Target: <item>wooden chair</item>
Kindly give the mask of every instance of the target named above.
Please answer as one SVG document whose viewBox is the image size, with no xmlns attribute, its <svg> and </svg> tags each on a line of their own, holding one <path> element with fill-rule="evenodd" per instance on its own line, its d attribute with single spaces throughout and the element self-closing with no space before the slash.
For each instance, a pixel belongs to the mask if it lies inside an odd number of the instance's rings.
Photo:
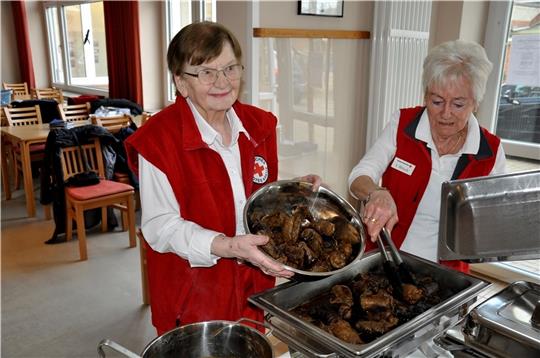
<svg viewBox="0 0 540 358">
<path fill-rule="evenodd" d="M 42 124 L 40 106 L 36 105 L 32 107 L 22 107 L 18 108 L 10 107 L 3 107 L 4 112 L 9 126 L 24 126 L 29 125 Z"/>
<path fill-rule="evenodd" d="M 3 89 L 10 89 L 13 91 L 12 95 L 12 99 L 15 100 L 26 100 L 31 99 L 31 96 L 26 82 L 20 83 L 9 83 L 3 82 Z"/>
<path fill-rule="evenodd" d="M 152 114 L 153 113 L 147 112 L 143 112 L 141 115 L 141 120 L 140 125 L 142 126 L 151 118 Z"/>
<path fill-rule="evenodd" d="M 6 107 L 2 108 L 9 126 L 24 126 L 42 124 L 41 112 L 40 111 L 40 106 L 36 105 L 32 107 L 24 107 L 20 108 Z M 20 181 L 22 170 L 22 161 L 20 149 L 17 145 L 10 144 L 8 151 L 10 149 L 13 166 L 14 181 L 16 190 L 20 187 Z M 45 143 L 35 144 L 30 146 L 30 157 L 32 162 L 43 160 L 44 156 Z"/>
<path fill-rule="evenodd" d="M 134 196 L 134 188 L 129 185 L 108 180 L 101 179 L 99 184 L 81 187 L 65 187 L 67 222 L 66 220 L 66 240 L 72 240 L 72 223 L 75 219 L 77 226 L 77 234 L 79 242 L 80 260 L 87 260 L 87 247 L 83 211 L 96 208 L 101 208 L 102 216 L 101 228 L 104 233 L 107 229 L 107 206 L 121 210 L 123 231 L 129 231 L 129 247 L 136 247 Z M 95 139 L 89 144 L 84 144 L 61 149 L 61 161 L 64 181 L 76 174 L 86 171 L 84 161 L 84 153 L 90 170 L 96 171 L 101 178 L 105 175 L 102 153 L 99 139 Z"/>
<path fill-rule="evenodd" d="M 35 89 L 34 90 L 34 94 L 37 99 L 52 99 L 56 100 L 59 104 L 63 104 L 64 102 L 64 98 L 62 90 L 54 87 L 49 88 Z"/>
<path fill-rule="evenodd" d="M 139 240 L 140 255 L 141 273 L 141 283 L 143 303 L 149 306 L 150 302 L 150 298 L 148 281 L 147 262 L 146 254 L 147 250 L 147 244 L 144 237 L 141 229 L 139 228 L 137 231 L 137 236 Z"/>
<path fill-rule="evenodd" d="M 92 124 L 99 126 L 105 127 L 109 131 L 112 133 L 115 133 L 121 130 L 122 128 L 129 127 L 131 121 L 131 117 L 125 113 L 124 115 L 105 117 L 100 117 L 93 115 L 90 116 Z"/>
<path fill-rule="evenodd" d="M 62 119 L 67 122 L 85 121 L 89 119 L 90 115 L 90 103 L 87 102 L 83 104 L 70 105 L 66 105 L 59 103 L 58 106 L 58 111 Z"/>
</svg>

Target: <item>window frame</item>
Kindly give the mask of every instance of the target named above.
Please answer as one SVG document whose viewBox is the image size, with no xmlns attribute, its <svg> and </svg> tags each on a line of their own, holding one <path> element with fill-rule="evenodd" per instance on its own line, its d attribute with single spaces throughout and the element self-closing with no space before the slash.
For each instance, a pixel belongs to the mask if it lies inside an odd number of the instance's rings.
<svg viewBox="0 0 540 358">
<path fill-rule="evenodd" d="M 43 7 L 45 21 L 45 25 L 47 29 L 47 44 L 49 61 L 50 65 L 49 70 L 52 86 L 59 88 L 65 91 L 76 93 L 81 93 L 108 97 L 109 93 L 108 88 L 107 90 L 84 86 L 71 83 L 71 70 L 69 64 L 69 55 L 67 49 L 66 21 L 63 6 L 70 6 L 88 4 L 96 2 L 104 2 L 101 0 L 88 0 L 86 1 L 50 1 L 44 2 Z M 48 10 L 51 8 L 56 8 L 56 12 L 60 43 L 57 44 L 54 37 L 56 32 L 49 20 Z M 56 46 L 62 47 L 62 61 L 63 81 L 59 82 L 55 73 L 56 68 L 61 67 L 57 64 L 56 57 Z M 108 84 L 108 75 L 107 82 Z"/>
<path fill-rule="evenodd" d="M 501 83 L 506 45 L 511 17 L 514 1 L 495 1 L 489 3 L 489 7 L 484 42 L 484 46 L 488 57 L 493 63 L 493 69 L 487 83 L 485 96 L 483 101 L 479 107 L 478 116 L 480 124 L 495 134 L 500 97 Z M 513 156 L 531 159 L 540 160 L 540 145 L 535 143 L 520 142 L 508 139 L 501 139 L 506 154 Z"/>
<path fill-rule="evenodd" d="M 206 8 L 209 2 L 212 8 L 211 12 L 212 16 L 210 20 L 215 22 L 217 18 L 217 0 L 182 0 L 178 1 L 170 0 L 166 0 L 163 7 L 163 12 L 165 20 L 164 33 L 164 58 L 167 59 L 167 50 L 171 40 L 181 28 L 197 21 L 201 21 L 205 20 Z M 175 100 L 175 94 L 176 90 L 171 73 L 169 72 L 167 64 L 165 60 L 164 68 L 164 72 L 165 86 L 164 84 L 165 102 L 165 106 L 172 104 Z M 181 16 L 178 21 L 181 27 L 177 30 L 172 28 L 174 22 L 171 18 L 172 4 L 179 6 L 186 5 L 191 13 L 189 22 L 183 23 Z"/>
</svg>

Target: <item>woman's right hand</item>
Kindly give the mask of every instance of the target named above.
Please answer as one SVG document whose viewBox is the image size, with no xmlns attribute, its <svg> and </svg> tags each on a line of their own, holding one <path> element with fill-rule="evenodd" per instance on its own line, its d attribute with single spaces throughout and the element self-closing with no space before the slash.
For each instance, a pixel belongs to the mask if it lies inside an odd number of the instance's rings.
<svg viewBox="0 0 540 358">
<path fill-rule="evenodd" d="M 233 237 L 227 237 L 220 235 L 215 238 L 212 243 L 212 252 L 218 256 L 231 258 L 233 257 L 241 260 L 246 261 L 259 268 L 266 274 L 277 277 L 291 278 L 295 273 L 288 270 L 264 254 L 258 247 L 267 243 L 269 239 L 267 236 L 261 235 L 246 234 Z"/>
<path fill-rule="evenodd" d="M 394 200 L 388 190 L 377 190 L 370 193 L 369 200 L 364 206 L 363 216 L 362 219 L 366 226 L 369 235 L 372 242 L 376 241 L 379 234 L 384 226 L 390 233 L 398 221 L 397 208 Z"/>
</svg>

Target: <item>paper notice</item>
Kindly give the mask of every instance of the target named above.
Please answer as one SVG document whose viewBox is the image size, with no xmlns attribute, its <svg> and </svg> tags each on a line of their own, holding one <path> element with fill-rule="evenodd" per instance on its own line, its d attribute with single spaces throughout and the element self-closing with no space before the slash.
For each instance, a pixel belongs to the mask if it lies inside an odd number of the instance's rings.
<svg viewBox="0 0 540 358">
<path fill-rule="evenodd" d="M 530 35 L 514 35 L 512 38 L 509 63 L 509 69 L 506 83 L 509 84 L 531 86 L 540 86 L 540 35 L 536 34 L 532 34 Z"/>
</svg>

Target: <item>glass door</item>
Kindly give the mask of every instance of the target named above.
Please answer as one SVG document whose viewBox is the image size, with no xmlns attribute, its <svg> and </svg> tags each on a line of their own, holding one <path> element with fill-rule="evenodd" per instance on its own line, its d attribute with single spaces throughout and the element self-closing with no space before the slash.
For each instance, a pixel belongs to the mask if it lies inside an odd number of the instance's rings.
<svg viewBox="0 0 540 358">
<path fill-rule="evenodd" d="M 502 37 L 502 58 L 500 80 L 498 84 L 499 89 L 495 116 L 496 120 L 492 128 L 498 136 L 502 138 L 505 151 L 508 155 L 540 160 L 540 3 L 521 0 L 510 3 L 506 10 L 509 14 L 509 19 L 506 31 L 506 36 Z"/>
</svg>

